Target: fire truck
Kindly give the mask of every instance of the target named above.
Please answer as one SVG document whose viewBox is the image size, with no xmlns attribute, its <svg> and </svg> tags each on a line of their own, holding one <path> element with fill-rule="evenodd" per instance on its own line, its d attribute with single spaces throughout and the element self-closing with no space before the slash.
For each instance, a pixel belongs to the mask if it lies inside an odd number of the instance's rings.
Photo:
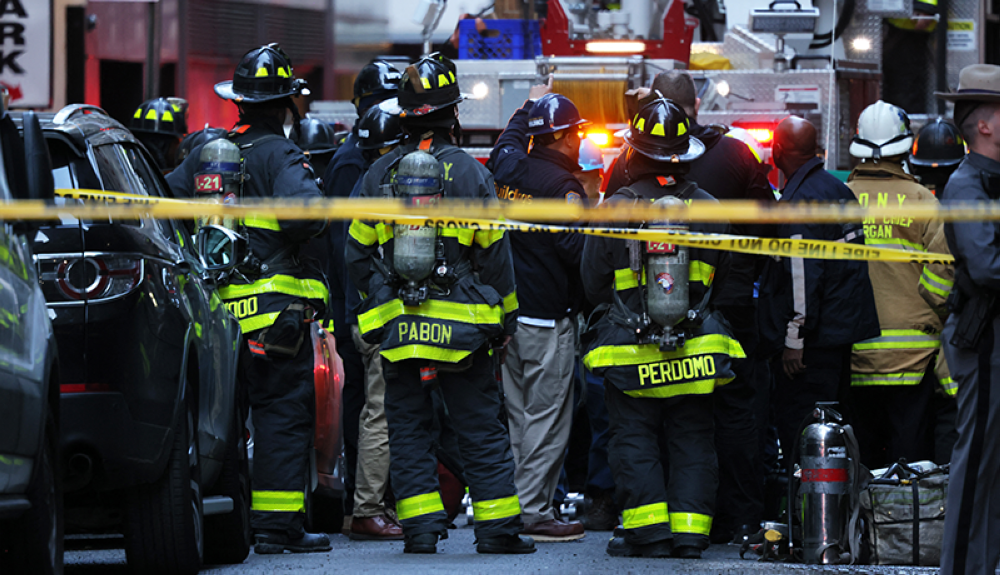
<svg viewBox="0 0 1000 575">
<path fill-rule="evenodd" d="M 724 25 L 718 35 L 691 13 L 706 17 L 703 3 L 717 0 L 624 0 L 613 10 L 597 9 L 601 2 L 570 3 L 564 0 L 524 3 L 522 19 L 462 19 L 457 27 L 459 84 L 469 97 L 460 106 L 464 148 L 474 156 L 484 161 L 510 116 L 524 103 L 531 85 L 553 79 L 553 91 L 571 98 L 591 124 L 587 135 L 611 155 L 618 152 L 622 132 L 627 126 L 624 91 L 649 84 L 658 72 L 673 69 L 690 69 L 700 98 L 699 123 L 746 128 L 761 143 L 768 161 L 774 126 L 790 113 L 806 117 L 818 127 L 820 148 L 829 170 L 850 170 L 849 143 L 862 109 L 880 98 L 883 35 L 886 19 L 915 17 L 911 0 L 816 0 L 812 1 L 778 0 L 762 6 L 759 0 L 726 0 Z M 916 127 L 942 111 L 931 92 L 956 86 L 960 68 L 984 61 L 989 18 L 979 0 L 948 0 L 948 13 L 936 16 L 939 32 L 928 36 L 928 41 L 942 46 L 927 64 L 926 108 L 937 114 L 910 114 Z M 353 108 L 342 104 L 314 102 L 312 116 L 352 122 Z M 434 25 L 444 0 L 422 0 L 417 16 Z M 722 41 L 699 41 L 714 36 Z"/>
</svg>

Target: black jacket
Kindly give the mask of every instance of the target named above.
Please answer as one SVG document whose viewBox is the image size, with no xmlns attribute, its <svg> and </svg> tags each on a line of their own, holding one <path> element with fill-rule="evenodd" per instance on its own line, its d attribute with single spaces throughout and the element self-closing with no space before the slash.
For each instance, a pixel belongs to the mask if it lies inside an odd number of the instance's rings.
<svg viewBox="0 0 1000 575">
<path fill-rule="evenodd" d="M 772 204 L 775 200 L 768 181 L 766 166 L 761 164 L 747 146 L 738 140 L 726 137 L 713 129 L 692 123 L 691 134 L 706 145 L 706 154 L 692 162 L 686 177 L 718 200 L 754 200 Z M 762 263 L 761 258 L 750 254 L 732 253 L 729 273 L 725 283 L 718 286 L 714 299 L 717 306 L 750 306 L 753 302 L 753 283 L 757 280 Z M 608 179 L 607 192 L 613 192 L 635 181 L 633 164 L 645 160 L 631 149 L 626 149 L 615 163 Z M 732 234 L 759 236 L 772 236 L 773 226 L 758 224 L 733 224 L 730 230 Z"/>
<path fill-rule="evenodd" d="M 800 349 L 804 346 L 824 348 L 840 347 L 880 335 L 878 317 L 866 261 L 785 258 L 767 259 L 760 289 L 761 352 L 771 356 L 785 348 Z M 847 186 L 823 169 L 823 160 L 815 157 L 794 173 L 783 191 L 781 202 L 805 202 L 812 201 L 856 204 L 857 200 Z M 840 241 L 863 245 L 864 241 L 861 222 L 845 224 L 815 224 L 785 223 L 778 226 L 778 237 Z"/>
<path fill-rule="evenodd" d="M 579 272 L 584 236 L 577 234 L 543 234 L 523 232 L 510 232 L 510 238 L 521 316 L 542 319 L 561 319 L 577 313 L 582 302 Z M 561 153 L 536 145 L 528 154 L 527 116 L 532 105 L 529 101 L 513 115 L 491 154 L 488 165 L 493 172 L 498 197 L 502 200 L 530 202 L 535 198 L 565 198 L 569 201 L 581 202 L 585 191 L 573 173 L 579 170 L 578 163 Z"/>
<path fill-rule="evenodd" d="M 326 220 L 276 220 L 263 215 L 245 220 L 251 251 L 258 260 L 267 261 L 276 258 L 271 272 L 265 272 L 253 282 L 257 292 L 247 286 L 234 283 L 219 290 L 223 300 L 254 299 L 253 305 L 243 307 L 254 311 L 247 316 L 238 318 L 245 333 L 268 326 L 276 314 L 297 299 L 309 299 L 318 312 L 323 313 L 328 302 L 328 289 L 320 271 L 298 259 L 299 248 L 311 238 L 323 232 L 327 225 Z M 300 199 L 321 198 L 322 194 L 310 164 L 301 151 L 291 140 L 285 138 L 281 124 L 271 118 L 241 117 L 241 121 L 227 137 L 234 143 L 240 145 L 248 178 L 243 185 L 243 196 L 248 199 Z M 182 164 L 165 177 L 175 197 L 193 197 L 193 177 L 199 168 L 201 147 L 192 151 Z M 291 282 L 274 276 L 294 278 Z"/>
</svg>

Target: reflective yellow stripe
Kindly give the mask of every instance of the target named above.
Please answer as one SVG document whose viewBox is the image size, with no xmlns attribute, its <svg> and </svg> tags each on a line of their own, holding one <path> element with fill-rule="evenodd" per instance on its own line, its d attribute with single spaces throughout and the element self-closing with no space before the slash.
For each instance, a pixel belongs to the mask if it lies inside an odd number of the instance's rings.
<svg viewBox="0 0 1000 575">
<path fill-rule="evenodd" d="M 482 248 L 488 248 L 495 243 L 503 239 L 505 231 L 501 230 L 478 230 L 475 234 L 475 242 Z"/>
<path fill-rule="evenodd" d="M 390 240 L 394 238 L 394 230 L 392 224 L 380 223 L 376 224 L 376 231 L 379 243 L 380 244 L 384 244 Z"/>
<path fill-rule="evenodd" d="M 919 279 L 919 283 L 932 293 L 947 298 L 951 291 L 954 285 L 954 281 L 943 278 L 932 272 L 929 268 L 925 266 L 922 274 Z"/>
<path fill-rule="evenodd" d="M 245 334 L 248 333 L 271 326 L 276 320 L 280 312 L 274 312 L 255 316 L 239 320 L 241 332 Z"/>
<path fill-rule="evenodd" d="M 502 519 L 519 515 L 521 511 L 518 496 L 514 496 L 479 502 L 473 502 L 474 519 L 477 521 L 485 521 Z"/>
<path fill-rule="evenodd" d="M 674 534 L 683 533 L 697 534 L 708 536 L 710 532 L 712 523 L 712 517 L 708 515 L 693 513 L 682 513 L 670 512 L 670 519 L 671 529 Z"/>
<path fill-rule="evenodd" d="M 335 327 L 334 320 L 330 320 L 322 321 L 321 325 L 327 332 L 334 333 Z"/>
<path fill-rule="evenodd" d="M 424 359 L 452 363 L 457 363 L 473 352 L 466 350 L 457 350 L 441 348 L 428 345 L 418 344 L 412 344 L 398 347 L 388 350 L 382 349 L 380 353 L 384 357 L 391 362 L 396 362 L 409 359 Z"/>
<path fill-rule="evenodd" d="M 269 293 L 280 293 L 310 299 L 322 299 L 325 303 L 328 299 L 329 293 L 325 284 L 321 281 L 310 279 L 301 279 L 282 274 L 278 274 L 269 278 L 259 280 L 251 284 L 232 284 L 218 288 L 219 295 L 225 300 L 230 300 Z"/>
<path fill-rule="evenodd" d="M 857 343 L 852 346 L 853 351 L 896 349 L 932 349 L 940 347 L 940 339 L 938 334 L 927 334 L 918 330 L 904 329 L 900 330 L 882 330 L 880 337 L 870 339 Z"/>
<path fill-rule="evenodd" d="M 519 309 L 519 304 L 516 290 L 503 298 L 503 307 L 505 314 L 510 314 L 510 313 Z"/>
<path fill-rule="evenodd" d="M 741 346 L 735 339 L 719 334 L 709 334 L 696 337 L 687 341 L 683 347 L 675 351 L 660 351 L 658 344 L 609 345 L 596 348 L 584 356 L 585 366 L 590 369 L 605 367 L 637 365 L 706 354 L 721 354 L 736 358 L 746 357 Z"/>
<path fill-rule="evenodd" d="M 952 396 L 957 396 L 957 383 L 950 377 L 946 377 L 948 378 L 941 379 L 940 383 L 947 395 Z"/>
<path fill-rule="evenodd" d="M 638 389 L 625 391 L 626 394 L 632 397 L 655 398 L 662 399 L 686 395 L 702 395 L 712 393 L 717 388 L 730 382 L 734 378 L 714 378 L 677 384 L 670 384 L 647 389 Z"/>
<path fill-rule="evenodd" d="M 852 373 L 851 378 L 851 386 L 881 386 L 892 385 L 896 386 L 905 385 L 917 385 L 923 380 L 924 373 L 909 373 L 870 374 L 856 373 Z"/>
<path fill-rule="evenodd" d="M 690 261 L 689 282 L 698 282 L 702 283 L 706 286 L 711 286 L 713 282 L 716 268 L 702 261 L 696 260 Z"/>
<path fill-rule="evenodd" d="M 461 245 L 470 246 L 472 245 L 476 234 L 476 230 L 463 228 L 438 228 L 438 236 L 456 238 Z"/>
<path fill-rule="evenodd" d="M 502 324 L 504 313 L 500 306 L 490 306 L 486 304 L 467 304 L 438 300 L 428 300 L 418 306 L 404 306 L 402 300 L 394 299 L 358 316 L 359 329 L 364 333 L 380 328 L 399 316 L 404 315 L 459 322 L 471 324 Z"/>
<path fill-rule="evenodd" d="M 257 511 L 276 512 L 304 512 L 304 493 L 300 491 L 252 491 L 252 509 Z"/>
<path fill-rule="evenodd" d="M 280 224 L 276 218 L 262 215 L 254 215 L 249 217 L 245 218 L 244 223 L 247 227 L 270 230 L 271 231 L 280 231 L 281 229 Z"/>
<path fill-rule="evenodd" d="M 444 506 L 439 492 L 434 492 L 398 500 L 396 506 L 397 515 L 400 520 L 404 520 L 423 515 L 439 512 L 444 512 Z"/>
<path fill-rule="evenodd" d="M 640 279 L 635 272 L 628 268 L 624 269 L 616 269 L 614 273 L 615 275 L 615 289 L 618 291 L 637 288 L 640 284 Z M 643 270 L 641 274 L 641 283 L 645 285 L 645 271 Z"/>
<path fill-rule="evenodd" d="M 370 246 L 375 244 L 378 240 L 378 236 L 374 228 L 359 220 L 353 220 L 349 228 L 349 236 L 364 246 Z"/>
<path fill-rule="evenodd" d="M 865 237 L 865 245 L 870 247 L 894 249 L 904 249 L 921 252 L 927 252 L 927 248 L 918 243 L 900 238 L 869 238 Z"/>
<path fill-rule="evenodd" d="M 661 502 L 642 506 L 636 508 L 623 510 L 622 514 L 623 518 L 623 527 L 626 529 L 634 529 L 651 525 L 665 523 L 669 523 L 668 507 L 666 502 Z"/>
</svg>

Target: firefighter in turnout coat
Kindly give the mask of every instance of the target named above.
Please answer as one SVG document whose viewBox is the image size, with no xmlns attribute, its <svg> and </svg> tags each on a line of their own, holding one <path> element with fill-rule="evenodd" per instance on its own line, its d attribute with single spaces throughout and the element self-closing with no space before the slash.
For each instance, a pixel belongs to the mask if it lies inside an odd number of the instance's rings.
<svg viewBox="0 0 1000 575">
<path fill-rule="evenodd" d="M 508 239 L 503 231 L 448 227 L 429 228 L 355 219 L 351 224 L 346 252 L 349 274 L 356 288 L 367 296 L 359 309 L 358 326 L 366 341 L 380 344 L 386 383 L 385 406 L 389 429 L 392 484 L 405 537 L 404 553 L 435 553 L 438 537 L 446 537 L 448 522 L 439 491 L 437 464 L 432 445 L 432 389 L 440 387 L 455 429 L 473 504 L 478 553 L 534 553 L 534 541 L 519 536 L 522 526 L 509 437 L 500 417 L 503 400 L 497 383 L 494 342 L 506 343 L 516 328 L 518 306 Z M 457 119 L 457 105 L 461 100 L 453 63 L 437 54 L 425 57 L 406 69 L 399 91 L 402 127 L 407 136 L 405 143 L 376 161 L 362 181 L 360 197 L 397 196 L 416 206 L 445 197 L 497 201 L 493 180 L 487 169 L 455 145 L 460 129 Z M 420 270 L 412 262 L 429 257 L 432 267 Z"/>
<path fill-rule="evenodd" d="M 583 361 L 587 368 L 606 379 L 606 402 L 610 417 L 610 464 L 615 477 L 617 500 L 623 511 L 624 536 L 612 539 L 606 551 L 613 556 L 673 557 L 697 558 L 708 545 L 718 479 L 711 392 L 732 379 L 731 358 L 745 357 L 724 319 L 712 309 L 711 293 L 729 265 L 727 252 L 684 248 L 657 242 L 643 242 L 588 236 L 580 272 L 588 299 L 606 310 L 589 333 L 591 341 Z M 687 134 L 692 124 L 682 109 L 671 101 L 660 98 L 644 106 L 633 120 L 626 142 L 637 153 L 629 166 L 631 185 L 613 193 L 607 204 L 657 201 L 671 196 L 676 201 L 713 201 L 712 196 L 684 178 L 689 162 L 704 153 L 703 143 Z M 688 290 L 688 302 L 680 301 L 680 313 L 665 320 L 653 304 L 657 297 L 679 296 Z M 666 425 L 670 470 L 667 485 L 657 437 Z M 690 225 L 695 232 L 725 233 L 726 224 Z M 664 268 L 651 267 L 664 256 L 674 260 Z M 679 334 L 686 336 L 686 342 L 670 341 Z"/>
</svg>

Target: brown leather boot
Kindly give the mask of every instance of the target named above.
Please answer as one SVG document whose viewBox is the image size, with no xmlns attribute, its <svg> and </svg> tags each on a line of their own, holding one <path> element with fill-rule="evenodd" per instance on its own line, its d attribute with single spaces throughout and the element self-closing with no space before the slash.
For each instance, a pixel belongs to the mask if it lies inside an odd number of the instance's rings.
<svg viewBox="0 0 1000 575">
<path fill-rule="evenodd" d="M 544 542 L 556 542 L 577 540 L 583 538 L 585 534 L 583 525 L 576 521 L 566 522 L 556 519 L 536 523 L 526 524 L 522 532 L 525 535 L 529 535 L 537 541 Z"/>
<path fill-rule="evenodd" d="M 383 514 L 375 517 L 362 517 L 354 516 L 351 523 L 351 530 L 349 536 L 350 540 L 376 540 L 387 541 L 402 540 L 404 539 L 402 528 L 396 524 Z"/>
</svg>

